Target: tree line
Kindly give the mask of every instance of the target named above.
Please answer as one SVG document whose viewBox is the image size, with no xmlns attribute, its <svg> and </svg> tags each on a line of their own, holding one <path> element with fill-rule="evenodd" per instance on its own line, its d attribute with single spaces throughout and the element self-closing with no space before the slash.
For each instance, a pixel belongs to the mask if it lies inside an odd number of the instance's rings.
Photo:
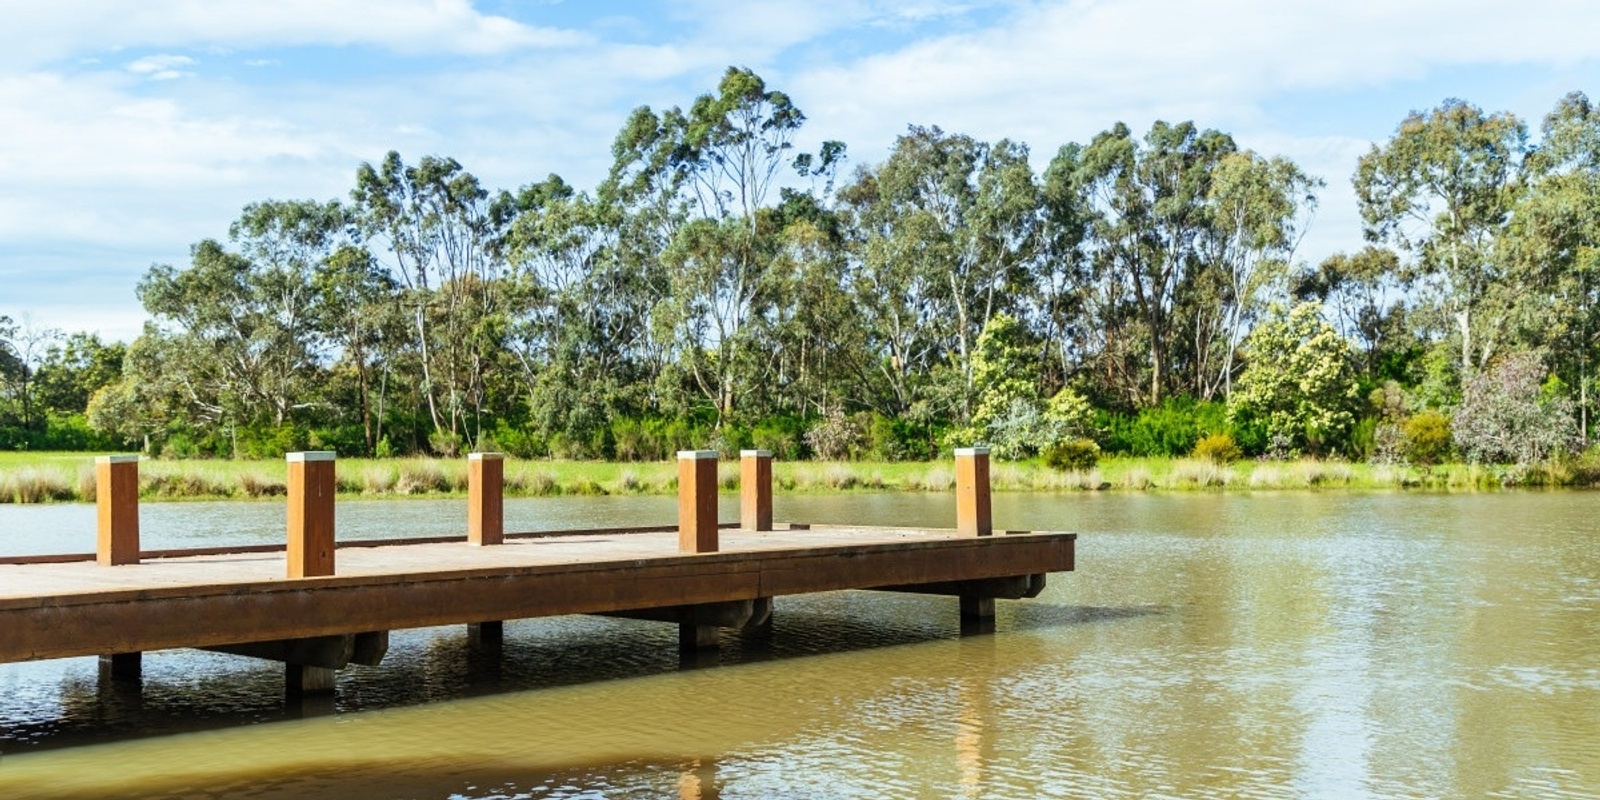
<svg viewBox="0 0 1600 800">
<path fill-rule="evenodd" d="M 1225 132 L 1163 121 L 1138 134 L 1119 122 L 1084 143 L 1066 143 L 1036 172 L 1028 145 L 911 125 L 881 163 L 851 166 L 841 141 L 802 153 L 794 143 L 807 118 L 789 97 L 747 69 L 729 68 L 716 88 L 682 108 L 634 110 L 614 140 L 609 175 L 586 191 L 553 174 L 514 190 L 490 190 L 453 158 L 428 155 L 410 164 L 396 153 L 358 168 L 347 200 L 265 200 L 245 206 L 224 237 L 193 244 L 187 266 L 153 265 L 135 289 L 151 320 L 128 346 L 0 318 L 0 447 L 136 447 L 161 454 L 266 456 L 312 446 L 354 455 L 498 449 L 526 456 L 655 459 L 683 447 L 769 447 L 789 457 L 929 458 L 951 445 L 988 442 L 1008 458 L 1069 446 L 1142 454 L 1186 454 L 1206 435 L 1226 435 L 1243 453 L 1415 460 L 1529 461 L 1588 443 L 1600 231 L 1600 115 L 1580 92 L 1561 98 L 1533 140 L 1524 121 L 1453 100 L 1410 116 L 1358 161 L 1353 177 L 1368 247 L 1309 265 L 1295 259 L 1324 183 L 1285 158 L 1247 150 Z"/>
</svg>

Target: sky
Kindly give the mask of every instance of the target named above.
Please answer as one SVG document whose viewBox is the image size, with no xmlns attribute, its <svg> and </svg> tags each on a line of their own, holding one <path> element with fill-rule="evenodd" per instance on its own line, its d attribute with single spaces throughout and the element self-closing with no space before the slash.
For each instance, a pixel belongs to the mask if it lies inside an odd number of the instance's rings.
<svg viewBox="0 0 1600 800">
<path fill-rule="evenodd" d="M 846 142 L 851 166 L 879 163 L 908 125 L 933 125 L 990 142 L 1005 138 L 1027 143 L 1040 171 L 1062 144 L 1086 141 L 1120 121 L 1141 133 L 1158 119 L 1220 129 L 1259 154 L 1287 156 L 1325 182 L 1316 217 L 1296 256 L 1307 264 L 1364 245 L 1350 177 L 1361 154 L 1390 137 L 1403 117 L 1453 98 L 1520 116 L 1532 128 L 1571 90 L 1600 96 L 1600 5 L 1588 0 L 1190 0 L 273 0 L 57 0 L 8 8 L 0 34 L 0 312 L 36 329 L 97 332 L 109 340 L 132 341 L 147 317 L 134 295 L 137 281 L 154 264 L 185 265 L 192 243 L 225 236 L 244 205 L 267 199 L 346 199 L 358 167 L 395 149 L 411 164 L 427 154 L 454 157 L 491 189 L 515 189 L 555 173 L 581 189 L 593 188 L 609 168 L 611 141 L 633 108 L 685 106 L 714 87 L 728 66 L 748 67 L 791 97 L 808 118 L 796 145 L 811 150 L 828 138 Z"/>
</svg>

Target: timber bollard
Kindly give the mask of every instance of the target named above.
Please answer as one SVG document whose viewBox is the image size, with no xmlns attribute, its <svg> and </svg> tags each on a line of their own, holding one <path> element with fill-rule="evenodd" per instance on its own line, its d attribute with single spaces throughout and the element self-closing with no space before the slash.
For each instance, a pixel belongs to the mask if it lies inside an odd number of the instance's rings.
<svg viewBox="0 0 1600 800">
<path fill-rule="evenodd" d="M 718 551 L 717 492 L 717 450 L 678 451 L 679 505 L 679 550 L 685 553 L 708 553 Z"/>
<path fill-rule="evenodd" d="M 482 546 L 504 544 L 504 523 L 503 500 L 504 490 L 503 453 L 470 453 L 468 457 L 468 540 L 471 544 Z"/>
<path fill-rule="evenodd" d="M 956 448 L 957 532 L 964 536 L 987 536 L 992 534 L 989 459 L 989 448 L 985 447 Z"/>
<path fill-rule="evenodd" d="M 98 523 L 97 550 L 97 563 L 106 566 L 140 564 L 139 498 L 138 455 L 120 455 L 115 456 L 101 456 L 96 458 L 96 499 Z"/>
<path fill-rule="evenodd" d="M 679 551 L 686 553 L 709 553 L 718 551 L 717 450 L 703 451 L 679 451 Z M 716 626 L 685 621 L 679 623 L 679 637 L 680 653 L 692 655 L 704 651 L 714 650 L 718 645 L 718 630 Z"/>
<path fill-rule="evenodd" d="M 741 528 L 753 531 L 771 531 L 773 522 L 772 503 L 772 452 L 764 450 L 741 450 Z"/>
<path fill-rule="evenodd" d="M 287 574 L 289 578 L 329 576 L 334 575 L 335 533 L 334 508 L 335 480 L 335 454 L 329 451 L 288 452 L 288 513 Z"/>
</svg>

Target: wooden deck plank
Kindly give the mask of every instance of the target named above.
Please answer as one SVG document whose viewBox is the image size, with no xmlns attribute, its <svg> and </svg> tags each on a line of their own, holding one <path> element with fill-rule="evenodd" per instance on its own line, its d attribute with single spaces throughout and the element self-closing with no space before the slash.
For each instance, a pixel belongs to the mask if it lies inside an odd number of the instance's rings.
<svg viewBox="0 0 1600 800">
<path fill-rule="evenodd" d="M 676 532 L 606 532 L 567 537 L 508 539 L 504 545 L 487 548 L 452 542 L 341 549 L 336 576 L 285 579 L 283 553 L 232 553 L 146 560 L 143 564 L 106 568 L 90 562 L 0 566 L 0 662 L 222 644 L 529 617 L 747 600 L 786 594 L 1002 577 L 1073 569 L 1073 534 L 1050 533 L 962 538 L 953 531 L 897 528 L 832 527 L 764 532 L 723 530 L 718 553 L 680 554 Z"/>
</svg>

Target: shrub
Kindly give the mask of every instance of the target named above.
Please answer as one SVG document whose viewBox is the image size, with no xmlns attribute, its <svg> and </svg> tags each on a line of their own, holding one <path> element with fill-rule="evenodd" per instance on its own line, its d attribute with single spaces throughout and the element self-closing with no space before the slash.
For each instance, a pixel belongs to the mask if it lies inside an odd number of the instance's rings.
<svg viewBox="0 0 1600 800">
<path fill-rule="evenodd" d="M 1462 401 L 1451 422 L 1451 432 L 1456 443 L 1471 462 L 1532 465 L 1571 448 L 1576 441 L 1573 403 L 1563 393 L 1541 391 L 1546 372 L 1538 357 L 1531 353 L 1515 353 L 1504 358 L 1493 367 L 1468 379 L 1462 391 Z"/>
<path fill-rule="evenodd" d="M 283 495 L 287 493 L 287 487 L 283 482 L 275 481 L 270 478 L 254 473 L 244 473 L 239 476 L 239 486 L 246 496 L 253 498 L 257 498 Z"/>
<path fill-rule="evenodd" d="M 1226 433 L 1216 433 L 1200 438 L 1192 450 L 1191 457 L 1218 465 L 1226 465 L 1239 460 L 1243 454 L 1232 436 Z"/>
<path fill-rule="evenodd" d="M 1101 452 L 1099 446 L 1092 440 L 1083 438 L 1065 440 L 1047 447 L 1044 452 L 1045 461 L 1052 468 L 1064 471 L 1089 471 L 1097 466 Z"/>
<path fill-rule="evenodd" d="M 1137 456 L 1168 456 L 1177 457 L 1187 455 L 1201 436 L 1222 432 L 1233 432 L 1226 405 L 1213 402 L 1198 402 L 1188 397 L 1168 398 L 1158 407 L 1141 410 L 1136 416 L 1112 415 L 1103 418 L 1100 425 L 1107 430 L 1107 450 Z"/>
<path fill-rule="evenodd" d="M 1373 444 L 1369 458 L 1370 463 L 1382 465 L 1398 465 L 1406 462 L 1406 441 L 1402 424 L 1386 420 L 1375 427 L 1373 435 Z"/>
<path fill-rule="evenodd" d="M 930 436 L 925 426 L 903 418 L 893 418 L 873 413 L 868 430 L 868 452 L 875 460 L 890 461 L 924 460 L 934 457 L 938 449 L 929 444 L 935 440 Z"/>
<path fill-rule="evenodd" d="M 1448 457 L 1452 443 L 1450 420 L 1438 411 L 1428 410 L 1412 416 L 1402 425 L 1402 452 L 1408 462 L 1421 465 L 1433 465 L 1441 463 Z"/>
<path fill-rule="evenodd" d="M 1015 460 L 1029 457 L 1060 438 L 1048 423 L 1038 403 L 1024 398 L 1016 398 L 1000 413 L 995 415 L 987 427 L 986 437 L 993 450 L 995 458 L 1003 460 Z"/>
<path fill-rule="evenodd" d="M 785 415 L 767 418 L 756 424 L 750 433 L 751 442 L 756 449 L 768 450 L 781 460 L 798 460 L 803 456 L 802 445 L 806 422 L 802 417 Z"/>
<path fill-rule="evenodd" d="M 864 442 L 865 431 L 860 418 L 845 415 L 842 410 L 835 409 L 811 428 L 805 435 L 806 442 L 817 457 L 824 460 L 842 460 L 850 457 L 861 449 Z"/>
<path fill-rule="evenodd" d="M 454 458 L 460 453 L 462 445 L 462 437 L 457 433 L 440 429 L 430 434 L 428 438 L 430 449 L 439 456 L 447 458 Z"/>
</svg>

